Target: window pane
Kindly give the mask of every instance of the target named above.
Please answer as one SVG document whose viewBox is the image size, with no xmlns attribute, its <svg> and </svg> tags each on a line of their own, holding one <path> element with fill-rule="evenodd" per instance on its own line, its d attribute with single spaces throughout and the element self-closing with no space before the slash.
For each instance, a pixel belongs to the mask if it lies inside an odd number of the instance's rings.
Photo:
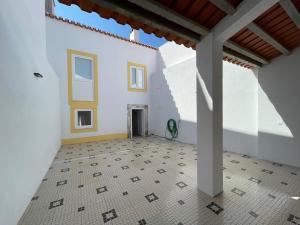
<svg viewBox="0 0 300 225">
<path fill-rule="evenodd" d="M 143 88 L 144 86 L 144 73 L 143 69 L 140 69 L 140 67 L 137 71 L 137 84 L 138 88 Z"/>
<path fill-rule="evenodd" d="M 88 126 L 92 125 L 91 116 L 92 118 L 91 113 L 93 112 L 89 111 L 79 111 L 77 112 L 78 122 L 77 120 L 78 126 Z"/>
<path fill-rule="evenodd" d="M 131 85 L 135 87 L 136 87 L 137 81 L 136 72 L 136 68 L 132 67 L 131 70 Z"/>
<path fill-rule="evenodd" d="M 92 60 L 78 57 L 75 57 L 75 78 L 78 79 L 88 80 L 92 80 Z"/>
</svg>

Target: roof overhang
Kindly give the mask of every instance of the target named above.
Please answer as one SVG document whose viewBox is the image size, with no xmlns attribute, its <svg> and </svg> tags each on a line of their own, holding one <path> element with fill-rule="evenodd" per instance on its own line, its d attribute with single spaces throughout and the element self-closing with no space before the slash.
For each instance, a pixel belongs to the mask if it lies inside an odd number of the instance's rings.
<svg viewBox="0 0 300 225">
<path fill-rule="evenodd" d="M 112 18 L 121 24 L 128 24 L 135 29 L 142 29 L 147 33 L 152 33 L 159 37 L 163 37 L 178 44 L 182 44 L 187 47 L 191 47 L 195 49 L 197 43 L 220 23 L 229 17 L 237 15 L 238 10 L 247 4 L 246 0 L 187 0 L 183 1 L 169 0 L 124 0 L 120 1 L 116 0 L 60 0 L 58 1 L 67 5 L 76 4 L 83 10 L 87 12 L 96 12 L 102 17 L 107 19 Z M 294 0 L 281 0 L 279 3 L 271 5 L 268 9 L 236 33 L 227 41 L 224 44 L 224 59 L 239 65 L 249 68 L 256 66 L 261 66 L 268 63 L 273 59 L 282 54 L 287 55 L 295 48 L 300 45 L 300 16 L 299 12 L 300 8 L 300 1 Z"/>
</svg>

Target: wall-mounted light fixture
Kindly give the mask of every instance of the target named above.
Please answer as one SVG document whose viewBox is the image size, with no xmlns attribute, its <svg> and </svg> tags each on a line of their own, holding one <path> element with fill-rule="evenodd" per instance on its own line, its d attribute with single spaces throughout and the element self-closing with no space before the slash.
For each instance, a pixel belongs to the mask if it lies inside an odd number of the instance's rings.
<svg viewBox="0 0 300 225">
<path fill-rule="evenodd" d="M 35 72 L 34 71 L 34 76 L 37 78 L 43 78 L 43 75 L 39 73 Z"/>
</svg>

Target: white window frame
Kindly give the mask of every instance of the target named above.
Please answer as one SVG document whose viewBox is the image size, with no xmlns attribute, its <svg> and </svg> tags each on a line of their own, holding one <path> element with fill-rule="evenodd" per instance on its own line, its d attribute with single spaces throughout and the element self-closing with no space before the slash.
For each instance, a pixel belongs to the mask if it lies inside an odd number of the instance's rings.
<svg viewBox="0 0 300 225">
<path fill-rule="evenodd" d="M 94 110 L 92 109 L 76 109 L 74 110 L 75 116 L 74 115 L 75 122 L 74 120 L 75 124 L 74 122 L 75 126 L 75 129 L 86 129 L 93 128 L 94 126 L 94 119 L 93 121 L 94 115 L 93 117 Z M 91 125 L 87 125 L 81 126 L 77 124 L 78 120 L 78 112 L 80 112 L 81 111 L 87 111 L 91 112 Z"/>
<path fill-rule="evenodd" d="M 130 88 L 134 89 L 138 89 L 143 90 L 145 89 L 145 68 L 140 66 L 130 65 Z M 142 87 L 136 86 L 138 85 L 133 85 L 132 80 L 132 68 L 135 68 L 137 73 L 138 70 L 142 70 L 143 71 L 142 78 Z M 138 77 L 136 72 L 136 83 L 138 83 Z"/>
</svg>

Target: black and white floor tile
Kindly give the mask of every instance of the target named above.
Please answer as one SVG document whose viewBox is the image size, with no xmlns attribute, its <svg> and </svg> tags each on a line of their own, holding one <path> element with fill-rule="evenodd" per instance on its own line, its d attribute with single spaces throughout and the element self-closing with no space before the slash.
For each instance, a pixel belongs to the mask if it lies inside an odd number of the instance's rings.
<svg viewBox="0 0 300 225">
<path fill-rule="evenodd" d="M 98 224 L 121 225 L 166 225 L 170 224 L 179 225 L 206 225 L 237 224 L 300 225 L 300 199 L 297 200 L 300 195 L 300 169 L 258 159 L 248 156 L 224 152 L 224 192 L 219 196 L 212 198 L 197 190 L 197 155 L 196 146 L 169 141 L 155 136 L 144 138 L 138 138 L 131 140 L 119 140 L 62 146 L 44 179 L 19 222 L 19 225 L 94 225 Z"/>
</svg>

